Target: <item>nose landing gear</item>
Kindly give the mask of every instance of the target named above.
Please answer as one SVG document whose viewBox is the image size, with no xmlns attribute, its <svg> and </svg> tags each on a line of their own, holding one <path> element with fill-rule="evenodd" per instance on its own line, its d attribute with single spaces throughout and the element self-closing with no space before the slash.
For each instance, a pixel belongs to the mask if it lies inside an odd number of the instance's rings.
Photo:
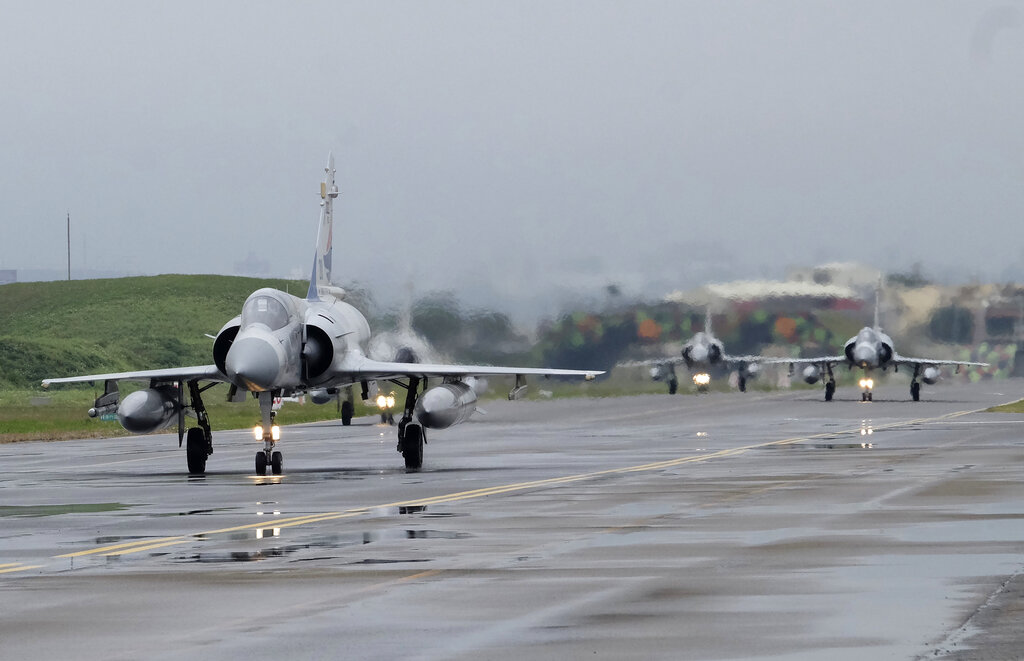
<svg viewBox="0 0 1024 661">
<path fill-rule="evenodd" d="M 263 391 L 258 394 L 261 414 L 261 425 L 256 426 L 257 440 L 264 441 L 264 449 L 258 452 L 255 457 L 255 470 L 257 475 L 265 476 L 269 464 L 273 475 L 281 475 L 283 471 L 283 456 L 281 452 L 273 449 L 280 437 L 280 429 L 275 423 L 276 413 L 272 409 L 274 394 L 269 391 Z"/>
</svg>

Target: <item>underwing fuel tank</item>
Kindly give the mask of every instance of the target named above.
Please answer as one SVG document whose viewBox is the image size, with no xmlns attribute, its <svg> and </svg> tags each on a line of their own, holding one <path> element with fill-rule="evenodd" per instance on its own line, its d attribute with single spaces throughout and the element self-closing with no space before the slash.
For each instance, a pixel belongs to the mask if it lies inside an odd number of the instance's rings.
<svg viewBox="0 0 1024 661">
<path fill-rule="evenodd" d="M 469 418 L 476 409 L 477 396 L 473 388 L 463 382 L 453 382 L 439 385 L 427 390 L 417 401 L 415 410 L 416 418 L 424 427 L 436 429 L 444 429 L 464 421 Z"/>
<path fill-rule="evenodd" d="M 134 392 L 124 397 L 117 410 L 117 416 L 120 423 L 127 431 L 140 434 L 153 432 L 169 426 L 176 418 L 178 411 L 176 392 L 173 388 L 151 388 Z"/>
<path fill-rule="evenodd" d="M 935 384 L 940 378 L 941 370 L 937 367 L 926 367 L 923 371 L 921 379 L 925 384 L 931 385 Z"/>
<path fill-rule="evenodd" d="M 809 384 L 814 384 L 820 379 L 820 370 L 818 366 L 814 365 L 809 365 L 802 371 L 802 377 L 805 382 Z"/>
</svg>

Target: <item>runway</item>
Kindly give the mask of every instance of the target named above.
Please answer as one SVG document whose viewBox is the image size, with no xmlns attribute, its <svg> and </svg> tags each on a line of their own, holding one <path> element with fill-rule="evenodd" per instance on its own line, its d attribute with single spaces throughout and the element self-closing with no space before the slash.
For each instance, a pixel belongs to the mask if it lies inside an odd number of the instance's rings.
<svg viewBox="0 0 1024 661">
<path fill-rule="evenodd" d="M 252 460 L 258 445 L 246 431 L 218 433 L 206 477 L 189 478 L 176 434 L 6 446 L 0 493 L 0 658 L 156 659 L 303 658 L 506 659 L 626 658 L 717 659 L 1011 658 L 1024 656 L 1020 617 L 1024 603 L 1024 415 L 982 413 L 985 408 L 1024 397 L 1024 381 L 927 385 L 916 404 L 901 381 L 878 388 L 874 402 L 860 403 L 857 389 L 839 389 L 836 402 L 824 403 L 821 390 L 482 403 L 487 413 L 449 430 L 429 431 L 423 471 L 407 473 L 395 448 L 395 430 L 369 419 L 284 428 L 285 475 L 255 477 Z"/>
</svg>

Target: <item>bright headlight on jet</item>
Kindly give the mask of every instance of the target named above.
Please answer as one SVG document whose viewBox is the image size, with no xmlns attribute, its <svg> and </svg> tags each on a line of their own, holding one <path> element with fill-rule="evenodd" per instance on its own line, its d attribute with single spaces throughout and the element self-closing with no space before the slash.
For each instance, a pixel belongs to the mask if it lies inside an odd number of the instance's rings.
<svg viewBox="0 0 1024 661">
<path fill-rule="evenodd" d="M 859 386 L 863 389 L 869 390 L 873 388 L 874 383 L 873 379 L 868 378 L 864 378 L 859 381 Z"/>
<path fill-rule="evenodd" d="M 387 408 L 393 408 L 395 405 L 395 398 L 393 395 L 389 395 L 386 400 Z"/>
<path fill-rule="evenodd" d="M 271 428 L 271 437 L 274 442 L 280 440 L 281 433 L 280 426 L 274 424 Z"/>
<path fill-rule="evenodd" d="M 387 408 L 387 397 L 381 393 L 377 398 L 376 401 L 377 406 L 382 409 Z"/>
<path fill-rule="evenodd" d="M 260 424 L 253 427 L 253 435 L 256 440 L 263 440 L 263 428 Z"/>
<path fill-rule="evenodd" d="M 698 373 L 693 376 L 693 382 L 697 385 L 703 386 L 704 385 L 708 385 L 710 381 L 710 375 L 707 373 Z"/>
</svg>

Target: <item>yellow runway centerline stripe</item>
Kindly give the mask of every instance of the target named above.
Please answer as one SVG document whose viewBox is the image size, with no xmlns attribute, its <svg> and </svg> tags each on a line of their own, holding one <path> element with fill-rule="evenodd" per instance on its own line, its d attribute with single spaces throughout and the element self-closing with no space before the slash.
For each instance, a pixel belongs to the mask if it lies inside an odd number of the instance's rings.
<svg viewBox="0 0 1024 661">
<path fill-rule="evenodd" d="M 36 569 L 43 567 L 43 565 L 20 565 L 18 566 L 2 565 L 9 568 L 4 569 L 0 569 L 0 574 L 5 574 Z"/>
<path fill-rule="evenodd" d="M 92 555 L 120 556 L 178 544 L 204 537 L 246 530 L 291 527 L 361 516 L 374 510 L 398 507 L 423 506 L 472 500 L 485 497 L 551 487 L 583 481 L 605 476 L 654 471 L 721 458 L 736 456 L 757 449 L 788 445 L 810 440 L 846 435 L 860 435 L 862 427 L 858 427 L 757 443 L 700 454 L 633 466 L 613 468 L 578 474 L 457 492 L 424 498 L 308 515 L 264 520 L 252 523 L 177 536 L 139 540 L 54 556 L 56 558 L 71 558 Z M 894 422 L 873 427 L 875 431 L 905 427 L 951 419 L 980 411 L 980 409 L 955 412 L 935 417 Z M 21 567 L 1 571 L 22 571 Z"/>
<path fill-rule="evenodd" d="M 181 540 L 185 536 L 178 536 L 176 537 L 169 537 L 141 540 L 125 543 L 101 547 L 84 551 L 75 552 L 54 556 L 56 558 L 72 558 L 87 555 L 105 553 L 103 552 L 149 544 L 156 542 Z"/>
</svg>

